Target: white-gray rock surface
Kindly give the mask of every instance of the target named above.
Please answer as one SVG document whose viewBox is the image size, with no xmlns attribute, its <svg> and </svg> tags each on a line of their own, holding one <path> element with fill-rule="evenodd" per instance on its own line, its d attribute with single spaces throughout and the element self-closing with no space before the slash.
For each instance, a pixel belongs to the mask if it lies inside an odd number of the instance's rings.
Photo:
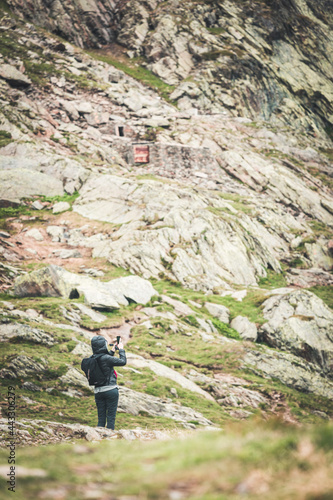
<svg viewBox="0 0 333 500">
<path fill-rule="evenodd" d="M 230 324 L 230 326 L 236 330 L 240 335 L 243 340 L 247 340 L 249 341 L 256 342 L 257 338 L 257 328 L 255 324 L 249 321 L 248 317 L 238 316 L 234 318 Z"/>
<path fill-rule="evenodd" d="M 54 205 L 52 210 L 54 214 L 62 213 L 63 212 L 68 211 L 71 207 L 69 203 L 67 202 L 59 202 L 55 204 Z"/>
<path fill-rule="evenodd" d="M 307 360 L 312 363 L 316 364 L 322 369 L 323 375 L 333 378 L 333 313 L 319 297 L 306 290 L 301 290 L 281 295 L 272 296 L 263 303 L 263 313 L 268 322 L 261 326 L 259 333 L 260 339 L 266 342 L 273 347 L 276 347 L 284 351 L 288 351 Z"/>
<path fill-rule="evenodd" d="M 53 346 L 55 342 L 52 336 L 41 330 L 37 328 L 33 328 L 27 325 L 22 324 L 18 323 L 9 323 L 5 324 L 0 324 L 0 341 L 5 342 L 12 341 L 10 340 L 16 338 L 26 342 L 30 342 L 48 346 Z"/>
<path fill-rule="evenodd" d="M 228 324 L 229 324 L 229 322 L 230 312 L 228 308 L 222 305 L 211 303 L 213 302 L 206 302 L 205 305 L 206 308 L 210 314 L 218 319 L 222 322 Z"/>
<path fill-rule="evenodd" d="M 52 265 L 33 272 L 27 275 L 20 276 L 15 282 L 14 293 L 19 296 L 61 296 L 69 298 L 77 298 L 81 293 L 85 298 L 86 303 L 91 307 L 98 309 L 116 309 L 123 305 L 128 305 L 130 301 L 142 304 L 147 303 L 153 296 L 158 294 L 149 281 L 137 276 L 129 276 L 115 279 L 108 282 L 101 282 L 88 276 L 75 274 L 68 271 L 58 266 Z"/>
<path fill-rule="evenodd" d="M 17 202 L 24 198 L 28 198 L 34 195 L 54 196 L 63 195 L 63 186 L 61 181 L 48 175 L 38 172 L 22 169 L 16 169 L 14 170 L 0 170 L 0 199 L 3 199 Z"/>
</svg>

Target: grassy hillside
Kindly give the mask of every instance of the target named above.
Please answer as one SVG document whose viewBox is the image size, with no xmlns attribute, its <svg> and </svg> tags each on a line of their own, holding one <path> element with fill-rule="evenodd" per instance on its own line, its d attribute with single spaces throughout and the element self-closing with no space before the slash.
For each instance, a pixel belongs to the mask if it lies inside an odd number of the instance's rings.
<svg viewBox="0 0 333 500">
<path fill-rule="evenodd" d="M 19 466 L 23 468 L 15 496 L 18 500 L 41 498 L 54 499 L 59 498 L 77 500 L 84 498 L 146 500 L 167 499 L 213 500 L 269 498 L 273 500 L 330 500 L 333 496 L 333 427 L 329 425 L 309 429 L 283 425 L 278 420 L 266 423 L 258 422 L 224 427 L 224 431 L 199 433 L 176 440 L 149 443 L 117 441 L 111 440 L 96 444 L 83 443 L 49 446 L 46 453 L 45 447 L 33 447 L 20 450 Z M 0 451 L 2 461 L 6 460 L 6 451 Z M 5 480 L 1 478 L 0 485 L 5 489 Z"/>
</svg>

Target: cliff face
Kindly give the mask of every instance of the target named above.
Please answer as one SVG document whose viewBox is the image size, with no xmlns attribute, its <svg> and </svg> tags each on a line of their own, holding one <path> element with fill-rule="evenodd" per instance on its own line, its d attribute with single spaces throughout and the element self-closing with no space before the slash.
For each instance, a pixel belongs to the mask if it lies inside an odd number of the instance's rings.
<svg viewBox="0 0 333 500">
<path fill-rule="evenodd" d="M 120 2 L 87 0 L 80 0 L 48 2 L 40 0 L 8 0 L 14 12 L 83 47 L 105 48 L 113 52 L 115 42 L 126 48 L 130 57 L 139 57 L 138 63 L 145 66 L 167 83 L 176 87 L 172 96 L 182 110 L 197 109 L 201 112 L 226 112 L 231 115 L 267 120 L 276 125 L 287 124 L 305 129 L 317 135 L 333 130 L 333 103 L 332 76 L 333 54 L 332 15 L 327 1 L 299 0 L 288 2 L 284 0 L 273 2 L 268 0 L 250 1 L 197 2 L 172 0 L 166 2 L 129 0 Z"/>
</svg>

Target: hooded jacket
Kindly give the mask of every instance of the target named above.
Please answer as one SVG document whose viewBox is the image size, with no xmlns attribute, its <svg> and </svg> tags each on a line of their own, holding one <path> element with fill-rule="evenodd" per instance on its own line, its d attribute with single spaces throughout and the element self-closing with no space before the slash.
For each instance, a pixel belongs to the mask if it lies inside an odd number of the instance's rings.
<svg viewBox="0 0 333 500">
<path fill-rule="evenodd" d="M 102 336 L 94 336 L 91 340 L 91 344 L 93 355 L 100 354 L 106 354 L 99 357 L 98 362 L 101 369 L 108 377 L 108 381 L 107 386 L 113 386 L 117 385 L 117 378 L 114 372 L 114 366 L 123 366 L 127 364 L 126 355 L 124 349 L 119 349 L 119 358 L 112 355 L 108 350 L 108 345 L 106 339 Z"/>
</svg>

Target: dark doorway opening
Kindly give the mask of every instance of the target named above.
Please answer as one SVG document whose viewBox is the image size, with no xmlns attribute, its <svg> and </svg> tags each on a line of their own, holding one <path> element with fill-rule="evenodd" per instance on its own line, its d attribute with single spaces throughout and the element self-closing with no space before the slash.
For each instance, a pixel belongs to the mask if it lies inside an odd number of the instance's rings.
<svg viewBox="0 0 333 500">
<path fill-rule="evenodd" d="M 117 135 L 121 137 L 124 137 L 124 127 L 122 126 L 118 126 L 117 129 Z"/>
<path fill-rule="evenodd" d="M 76 299 L 80 297 L 79 293 L 78 293 L 77 289 L 72 289 L 69 296 L 69 299 Z"/>
</svg>

